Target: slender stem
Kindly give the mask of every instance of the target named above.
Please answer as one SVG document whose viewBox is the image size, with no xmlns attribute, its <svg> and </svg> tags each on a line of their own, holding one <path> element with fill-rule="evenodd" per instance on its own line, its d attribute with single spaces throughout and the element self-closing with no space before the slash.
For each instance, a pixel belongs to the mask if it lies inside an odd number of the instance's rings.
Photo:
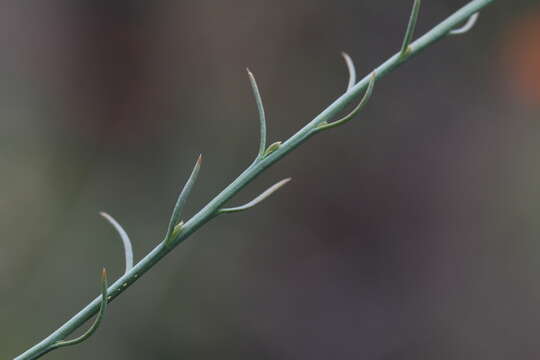
<svg viewBox="0 0 540 360">
<path fill-rule="evenodd" d="M 275 151 L 251 165 L 202 209 L 184 224 L 183 230 L 170 246 L 166 246 L 161 242 L 129 271 L 123 275 L 108 288 L 108 293 L 111 301 L 118 296 L 134 282 L 150 269 L 177 245 L 187 238 L 203 225 L 216 216 L 220 208 L 239 191 L 254 179 L 267 168 L 276 162 L 314 134 L 314 129 L 324 121 L 329 121 L 333 118 L 357 97 L 368 86 L 372 71 L 348 91 L 336 100 L 316 117 L 286 141 Z M 408 46 L 408 57 L 402 58 L 400 51 L 374 70 L 378 80 L 399 67 L 404 62 L 446 36 L 448 32 L 491 3 L 496 0 L 473 0 L 436 26 L 420 38 Z M 14 359 L 19 360 L 36 359 L 48 351 L 52 344 L 64 339 L 95 314 L 99 309 L 101 297 L 97 297 L 73 317 L 43 340 Z"/>
</svg>

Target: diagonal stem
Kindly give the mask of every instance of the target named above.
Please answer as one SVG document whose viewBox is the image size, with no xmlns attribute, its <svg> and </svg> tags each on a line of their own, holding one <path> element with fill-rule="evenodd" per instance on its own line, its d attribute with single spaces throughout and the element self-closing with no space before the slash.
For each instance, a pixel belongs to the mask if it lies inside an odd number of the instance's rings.
<svg viewBox="0 0 540 360">
<path fill-rule="evenodd" d="M 251 165 L 201 210 L 186 222 L 180 235 L 171 246 L 165 246 L 163 242 L 159 244 L 141 260 L 128 272 L 123 275 L 109 287 L 107 292 L 112 300 L 120 294 L 149 270 L 177 245 L 187 238 L 203 225 L 215 217 L 219 209 L 238 192 L 269 167 L 309 138 L 313 133 L 313 129 L 324 121 L 329 121 L 333 118 L 356 98 L 360 93 L 366 89 L 370 80 L 370 75 L 367 75 L 352 88 L 336 100 L 316 117 L 286 141 L 275 151 L 263 159 Z M 400 51 L 375 69 L 378 79 L 383 77 L 417 54 L 444 37 L 454 28 L 465 21 L 471 16 L 496 0 L 473 0 L 433 28 L 417 40 L 409 45 L 408 57 L 402 58 Z M 99 310 L 101 297 L 97 297 L 78 313 L 43 340 L 14 359 L 17 360 L 35 359 L 47 352 L 51 345 L 72 333 Z"/>
</svg>

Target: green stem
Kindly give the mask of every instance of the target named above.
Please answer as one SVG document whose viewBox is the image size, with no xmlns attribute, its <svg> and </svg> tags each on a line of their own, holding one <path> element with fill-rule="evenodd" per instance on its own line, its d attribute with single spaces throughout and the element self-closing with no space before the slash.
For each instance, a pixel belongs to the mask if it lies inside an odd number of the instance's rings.
<svg viewBox="0 0 540 360">
<path fill-rule="evenodd" d="M 123 275 L 108 288 L 109 301 L 113 300 L 150 269 L 177 245 L 218 214 L 219 210 L 225 203 L 266 169 L 316 133 L 317 126 L 326 121 L 328 122 L 354 100 L 360 93 L 366 89 L 370 81 L 372 71 L 368 75 L 324 110 L 316 117 L 286 141 L 276 150 L 264 158 L 258 159 L 201 210 L 185 223 L 182 231 L 172 244 L 166 247 L 163 241 L 159 244 L 129 271 Z M 375 69 L 377 79 L 381 78 L 398 67 L 403 63 L 429 46 L 446 36 L 450 31 L 495 0 L 473 0 L 446 19 L 417 40 L 408 46 L 407 56 L 403 57 L 400 51 Z M 30 348 L 14 360 L 19 360 L 35 359 L 46 353 L 56 342 L 63 340 L 99 311 L 101 297 L 97 297 L 63 325 L 40 342 Z"/>
</svg>

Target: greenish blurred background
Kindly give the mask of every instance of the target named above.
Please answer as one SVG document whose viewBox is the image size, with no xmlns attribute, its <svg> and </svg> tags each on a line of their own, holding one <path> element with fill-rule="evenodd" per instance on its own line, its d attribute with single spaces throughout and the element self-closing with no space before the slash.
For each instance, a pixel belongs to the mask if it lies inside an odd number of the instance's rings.
<svg viewBox="0 0 540 360">
<path fill-rule="evenodd" d="M 112 304 L 99 331 L 85 344 L 48 353 L 46 359 L 368 359 L 373 360 L 416 359 L 538 359 L 540 348 L 540 164 L 540 6 L 536 0 L 497 1 L 482 13 L 475 29 L 466 35 L 445 39 L 380 82 L 367 109 L 355 121 L 310 140 L 246 188 L 231 205 L 241 204 L 284 176 L 294 180 L 274 196 L 249 212 L 220 217 L 200 230 Z M 186 213 L 193 214 L 247 166 L 258 147 L 258 120 L 246 73 L 247 65 L 256 74 L 267 109 L 270 141 L 284 140 L 344 91 L 348 78 L 339 52 L 345 50 L 353 57 L 362 76 L 398 50 L 413 0 L 168 1 L 4 1 L 0 13 L 0 295 L 0 359 L 10 359 L 50 333 L 99 293 L 99 270 L 105 265 L 113 279 L 124 269 L 121 242 L 97 211 L 108 211 L 124 225 L 131 236 L 138 260 L 162 239 L 175 198 L 199 153 L 204 155 L 203 168 Z M 465 0 L 425 0 L 418 25 L 419 35 L 465 4 Z"/>
</svg>

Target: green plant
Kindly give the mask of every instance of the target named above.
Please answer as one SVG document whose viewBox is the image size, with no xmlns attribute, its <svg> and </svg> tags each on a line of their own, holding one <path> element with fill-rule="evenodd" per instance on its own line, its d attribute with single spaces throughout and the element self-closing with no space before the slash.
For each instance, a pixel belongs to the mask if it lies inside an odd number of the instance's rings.
<svg viewBox="0 0 540 360">
<path fill-rule="evenodd" d="M 182 219 L 182 210 L 195 184 L 201 165 L 200 156 L 174 207 L 164 240 L 134 266 L 130 240 L 126 233 L 114 219 L 106 214 L 102 214 L 117 230 L 124 244 L 126 264 L 125 273 L 109 287 L 107 284 L 106 270 L 102 274 L 102 294 L 91 302 L 77 314 L 46 338 L 17 357 L 18 360 L 38 358 L 54 349 L 80 343 L 93 334 L 103 317 L 107 304 L 120 294 L 150 269 L 175 247 L 206 223 L 218 215 L 247 210 L 256 205 L 287 183 L 290 179 L 282 180 L 245 205 L 234 207 L 223 207 L 229 200 L 263 171 L 315 134 L 342 125 L 353 118 L 367 103 L 373 92 L 376 81 L 395 69 L 415 55 L 446 36 L 463 34 L 472 28 L 478 17 L 478 12 L 495 0 L 473 0 L 436 26 L 416 41 L 412 42 L 421 4 L 421 0 L 415 0 L 402 45 L 400 51 L 358 82 L 356 82 L 356 72 L 352 61 L 348 55 L 343 54 L 349 73 L 349 79 L 346 92 L 342 95 L 299 131 L 284 142 L 277 141 L 267 147 L 266 122 L 264 108 L 258 87 L 253 75 L 248 71 L 250 81 L 258 108 L 260 125 L 260 142 L 257 155 L 247 169 L 197 213 L 185 223 Z M 97 313 L 96 319 L 88 331 L 76 339 L 66 340 L 68 336 Z M 356 99 L 364 90 L 365 93 L 357 106 L 346 116 L 334 121 L 335 116 Z M 464 22 L 462 27 L 457 27 Z"/>
</svg>

